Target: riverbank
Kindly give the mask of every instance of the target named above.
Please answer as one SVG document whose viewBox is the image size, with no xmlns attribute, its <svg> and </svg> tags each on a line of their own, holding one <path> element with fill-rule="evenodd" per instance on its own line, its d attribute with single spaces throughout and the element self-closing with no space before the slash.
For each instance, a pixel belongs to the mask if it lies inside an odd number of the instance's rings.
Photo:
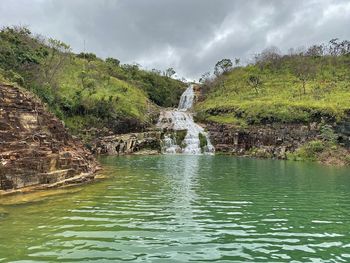
<svg viewBox="0 0 350 263">
<path fill-rule="evenodd" d="M 307 125 L 301 124 L 282 124 L 278 123 L 262 125 L 251 125 L 243 128 L 232 125 L 214 123 L 212 122 L 205 125 L 217 153 L 239 156 L 262 158 L 302 161 L 316 161 L 328 165 L 343 166 L 350 165 L 350 152 L 348 146 L 349 139 L 348 135 L 350 130 L 337 128 L 343 133 L 335 133 L 332 127 L 326 124 L 313 122 Z"/>
</svg>

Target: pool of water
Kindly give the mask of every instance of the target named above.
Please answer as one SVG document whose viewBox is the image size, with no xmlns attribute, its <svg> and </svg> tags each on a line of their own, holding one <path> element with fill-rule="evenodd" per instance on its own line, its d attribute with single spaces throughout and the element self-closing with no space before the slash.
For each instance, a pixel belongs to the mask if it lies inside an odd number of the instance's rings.
<svg viewBox="0 0 350 263">
<path fill-rule="evenodd" d="M 325 167 L 317 164 L 266 160 L 240 159 L 224 156 L 181 156 L 107 157 L 101 159 L 107 179 L 83 186 L 0 198 L 0 262 L 124 262 L 311 262 L 350 262 L 350 169 Z"/>
</svg>

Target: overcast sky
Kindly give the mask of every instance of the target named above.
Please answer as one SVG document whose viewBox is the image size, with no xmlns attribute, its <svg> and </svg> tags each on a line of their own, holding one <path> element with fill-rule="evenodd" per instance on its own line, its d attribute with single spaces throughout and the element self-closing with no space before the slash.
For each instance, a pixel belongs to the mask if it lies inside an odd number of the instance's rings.
<svg viewBox="0 0 350 263">
<path fill-rule="evenodd" d="M 174 67 L 179 76 L 191 79 L 198 78 L 202 73 L 212 70 L 215 63 L 222 58 L 240 58 L 244 63 L 256 53 L 267 47 L 274 45 L 285 51 L 292 47 L 308 46 L 314 43 L 326 42 L 332 38 L 350 39 L 350 0 L 157 0 L 0 0 L 0 25 L 26 25 L 35 33 L 59 39 L 71 45 L 75 52 L 83 51 L 85 39 L 87 51 L 96 53 L 100 57 L 114 57 L 120 59 L 122 63 L 138 63 L 148 69 L 156 68 L 164 70 L 169 67 Z"/>
</svg>

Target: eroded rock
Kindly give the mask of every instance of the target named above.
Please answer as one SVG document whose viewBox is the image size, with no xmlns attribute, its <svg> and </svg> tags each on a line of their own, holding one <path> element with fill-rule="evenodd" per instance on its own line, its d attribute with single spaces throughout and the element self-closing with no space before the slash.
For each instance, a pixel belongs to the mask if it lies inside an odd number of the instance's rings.
<svg viewBox="0 0 350 263">
<path fill-rule="evenodd" d="M 160 153 L 161 147 L 160 143 L 161 141 L 161 132 L 157 131 L 149 131 L 151 132 L 133 133 L 125 134 L 102 137 L 95 140 L 92 144 L 92 149 L 93 153 L 98 154 L 116 155 L 139 154 Z"/>
<path fill-rule="evenodd" d="M 62 122 L 47 111 L 42 103 L 32 94 L 20 88 L 7 85 L 0 84 L 0 190 L 12 190 L 30 186 L 41 185 L 53 185 L 62 182 L 66 182 L 70 178 L 74 178 L 81 177 L 80 181 L 86 180 L 82 178 L 92 179 L 95 171 L 99 168 L 97 163 L 89 151 L 85 149 L 81 142 L 68 134 Z"/>
<path fill-rule="evenodd" d="M 312 123 L 308 125 L 298 124 L 281 124 L 259 125 L 251 126 L 248 128 L 239 128 L 229 125 L 222 125 L 210 123 L 207 126 L 212 142 L 215 147 L 216 151 L 238 155 L 247 155 L 259 157 L 286 159 L 287 157 L 287 152 L 292 152 L 302 145 L 309 141 L 317 139 L 320 137 L 320 129 L 318 123 Z"/>
</svg>

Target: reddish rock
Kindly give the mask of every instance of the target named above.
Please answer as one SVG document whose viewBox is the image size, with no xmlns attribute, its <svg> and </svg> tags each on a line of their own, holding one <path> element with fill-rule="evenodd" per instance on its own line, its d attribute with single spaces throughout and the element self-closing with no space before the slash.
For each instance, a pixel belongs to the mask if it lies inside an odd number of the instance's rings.
<svg viewBox="0 0 350 263">
<path fill-rule="evenodd" d="M 98 168 L 98 165 L 91 153 L 85 149 L 81 142 L 69 135 L 62 122 L 46 110 L 44 105 L 32 94 L 20 88 L 7 85 L 0 84 L 0 190 L 11 190 L 31 186 L 57 184 L 60 182 L 69 182 L 69 178 L 81 178 L 74 181 L 92 180 L 93 175 Z"/>
</svg>

